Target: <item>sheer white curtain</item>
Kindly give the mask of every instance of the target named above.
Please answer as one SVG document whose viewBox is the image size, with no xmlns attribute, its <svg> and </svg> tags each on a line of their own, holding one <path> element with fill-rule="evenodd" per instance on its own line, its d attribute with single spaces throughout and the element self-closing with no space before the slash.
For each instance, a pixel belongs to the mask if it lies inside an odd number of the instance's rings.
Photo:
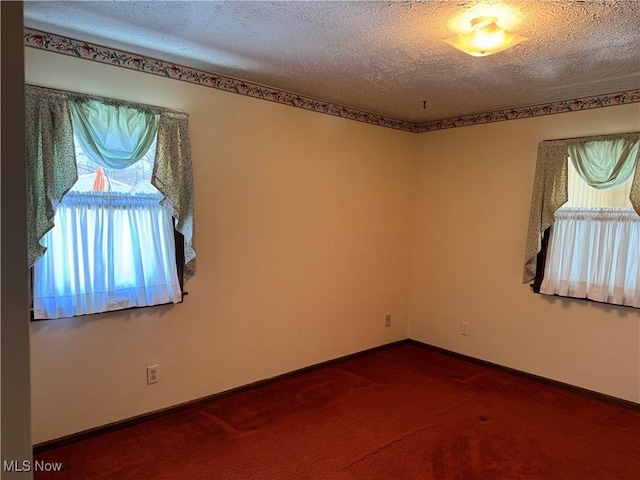
<svg viewBox="0 0 640 480">
<path fill-rule="evenodd" d="M 556 213 L 550 241 L 544 276 L 540 289 L 541 293 L 590 299 L 597 301 L 630 306 L 640 308 L 640 216 L 631 208 L 565 208 L 559 209 Z"/>
<path fill-rule="evenodd" d="M 41 240 L 48 252 L 34 264 L 34 318 L 59 318 L 127 308 L 177 302 L 181 301 L 181 291 L 177 277 L 172 218 L 159 203 L 162 198 L 161 194 L 140 194 L 136 195 L 101 192 L 69 192 L 58 207 L 54 218 L 55 226 Z"/>
</svg>

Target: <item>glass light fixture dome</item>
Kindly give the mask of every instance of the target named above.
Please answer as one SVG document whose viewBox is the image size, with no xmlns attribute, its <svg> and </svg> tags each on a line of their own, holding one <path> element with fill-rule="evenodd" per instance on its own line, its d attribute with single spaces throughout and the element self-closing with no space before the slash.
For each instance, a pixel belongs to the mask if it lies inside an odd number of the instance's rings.
<svg viewBox="0 0 640 480">
<path fill-rule="evenodd" d="M 487 16 L 474 18 L 471 22 L 471 31 L 451 38 L 444 39 L 445 42 L 470 55 L 479 57 L 486 56 L 500 52 L 520 43 L 528 39 L 502 29 L 497 23 L 497 18 Z"/>
</svg>

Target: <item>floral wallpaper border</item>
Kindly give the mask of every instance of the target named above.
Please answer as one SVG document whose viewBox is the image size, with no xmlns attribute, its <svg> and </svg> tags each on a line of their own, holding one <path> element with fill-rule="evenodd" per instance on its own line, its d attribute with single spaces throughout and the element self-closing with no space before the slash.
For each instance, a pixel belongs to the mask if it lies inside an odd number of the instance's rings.
<svg viewBox="0 0 640 480">
<path fill-rule="evenodd" d="M 458 127 L 526 118 L 583 110 L 631 103 L 640 102 L 640 89 L 635 89 L 622 92 L 575 99 L 497 111 L 493 112 L 465 116 L 415 124 L 413 131 L 418 133 Z"/>
<path fill-rule="evenodd" d="M 582 110 L 629 103 L 640 102 L 640 89 L 524 107 L 420 123 L 399 120 L 372 113 L 253 83 L 118 50 L 31 29 L 25 28 L 24 38 L 26 46 L 81 58 L 175 79 L 222 90 L 343 118 L 405 131 L 419 133 L 459 127 Z"/>
</svg>

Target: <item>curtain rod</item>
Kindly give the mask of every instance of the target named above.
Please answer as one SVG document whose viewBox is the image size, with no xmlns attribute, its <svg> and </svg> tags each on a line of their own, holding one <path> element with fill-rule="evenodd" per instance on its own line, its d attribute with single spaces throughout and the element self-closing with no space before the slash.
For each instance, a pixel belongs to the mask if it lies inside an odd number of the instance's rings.
<svg viewBox="0 0 640 480">
<path fill-rule="evenodd" d="M 96 100 L 113 100 L 125 103 L 130 103 L 158 110 L 161 112 L 174 113 L 187 113 L 181 110 L 172 109 L 165 107 L 138 102 L 116 98 L 74 91 L 48 87 L 26 83 L 25 86 L 46 90 L 74 95 L 81 96 Z"/>
<path fill-rule="evenodd" d="M 573 137 L 554 139 L 547 140 L 543 140 L 543 142 L 547 142 L 564 141 L 573 140 L 588 139 L 596 137 L 614 136 L 619 135 L 640 135 L 640 131 L 635 131 L 631 132 L 619 133 L 604 134 L 587 136 Z"/>
</svg>

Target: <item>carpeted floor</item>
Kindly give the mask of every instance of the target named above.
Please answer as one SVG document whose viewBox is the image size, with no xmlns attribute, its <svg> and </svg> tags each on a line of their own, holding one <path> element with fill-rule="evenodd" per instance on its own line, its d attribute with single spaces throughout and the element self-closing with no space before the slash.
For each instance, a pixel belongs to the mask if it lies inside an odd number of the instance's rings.
<svg viewBox="0 0 640 480">
<path fill-rule="evenodd" d="M 370 480 L 430 479 L 442 480 L 640 480 L 640 413 L 488 368 L 482 367 L 410 344 L 404 344 L 198 407 L 38 455 L 35 460 L 64 463 L 62 473 L 36 473 L 35 479 L 80 480 L 197 480 L 201 479 L 242 480 L 363 479 Z"/>
</svg>

